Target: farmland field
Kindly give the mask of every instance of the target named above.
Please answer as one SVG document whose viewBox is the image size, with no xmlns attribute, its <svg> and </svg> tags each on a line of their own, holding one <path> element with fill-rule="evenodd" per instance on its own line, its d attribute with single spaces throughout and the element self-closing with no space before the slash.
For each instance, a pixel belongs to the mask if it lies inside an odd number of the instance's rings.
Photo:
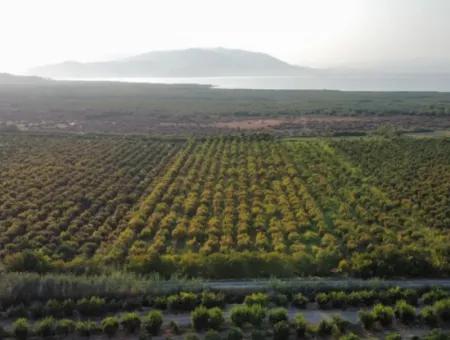
<svg viewBox="0 0 450 340">
<path fill-rule="evenodd" d="M 5 271 L 100 273 L 113 268 L 145 274 L 155 272 L 167 277 L 176 274 L 193 277 L 216 278 L 323 275 L 346 275 L 364 277 L 444 277 L 449 275 L 450 233 L 450 139 L 383 138 L 379 137 L 343 139 L 282 139 L 267 135 L 231 136 L 184 139 L 88 135 L 84 136 L 40 135 L 4 133 L 0 137 L 0 254 Z"/>
</svg>

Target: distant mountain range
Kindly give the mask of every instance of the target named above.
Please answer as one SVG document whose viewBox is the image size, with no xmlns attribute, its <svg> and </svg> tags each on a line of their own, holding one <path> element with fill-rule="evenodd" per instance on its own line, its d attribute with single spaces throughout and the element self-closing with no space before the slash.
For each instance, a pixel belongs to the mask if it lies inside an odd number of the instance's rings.
<svg viewBox="0 0 450 340">
<path fill-rule="evenodd" d="M 14 75 L 6 73 L 0 73 L 0 85 L 5 84 L 9 85 L 12 84 L 32 84 L 41 83 L 49 81 L 48 79 L 40 78 L 42 77 L 32 76 L 22 76 Z"/>
<path fill-rule="evenodd" d="M 277 76 L 298 75 L 309 73 L 312 69 L 292 65 L 267 54 L 234 49 L 216 48 L 211 49 L 191 48 L 191 49 L 151 52 L 119 60 L 100 62 L 82 63 L 73 61 L 37 67 L 30 70 L 29 74 L 56 78 L 127 77 L 202 77 L 225 76 Z"/>
</svg>

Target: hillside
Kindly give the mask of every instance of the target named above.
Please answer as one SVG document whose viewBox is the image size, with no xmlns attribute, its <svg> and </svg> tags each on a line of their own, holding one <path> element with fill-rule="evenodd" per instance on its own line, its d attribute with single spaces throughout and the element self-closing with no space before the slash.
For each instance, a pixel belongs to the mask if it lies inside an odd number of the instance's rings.
<svg viewBox="0 0 450 340">
<path fill-rule="evenodd" d="M 34 76 L 22 76 L 14 75 L 6 73 L 0 73 L 0 85 L 22 84 L 38 84 L 49 81 L 49 80 Z"/>
<path fill-rule="evenodd" d="M 192 49 L 150 52 L 124 59 L 103 62 L 83 63 L 73 61 L 43 66 L 32 69 L 29 74 L 59 78 L 106 77 L 187 77 L 210 76 L 251 76 L 290 75 L 301 74 L 309 69 L 291 65 L 267 54 L 231 49 L 220 48 L 208 49 L 192 48 Z"/>
</svg>

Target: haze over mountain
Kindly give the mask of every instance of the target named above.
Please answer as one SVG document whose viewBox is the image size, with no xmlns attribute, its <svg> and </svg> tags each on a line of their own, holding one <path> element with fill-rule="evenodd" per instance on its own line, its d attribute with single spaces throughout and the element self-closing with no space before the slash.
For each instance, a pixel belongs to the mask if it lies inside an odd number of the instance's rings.
<svg viewBox="0 0 450 340">
<path fill-rule="evenodd" d="M 73 61 L 37 67 L 30 70 L 30 74 L 49 77 L 60 78 L 118 77 L 197 77 L 220 76 L 278 76 L 297 75 L 307 73 L 310 69 L 289 64 L 267 54 L 234 49 L 216 48 L 208 49 L 192 48 L 190 49 L 151 52 L 119 60 L 101 62 L 83 63 Z"/>
</svg>

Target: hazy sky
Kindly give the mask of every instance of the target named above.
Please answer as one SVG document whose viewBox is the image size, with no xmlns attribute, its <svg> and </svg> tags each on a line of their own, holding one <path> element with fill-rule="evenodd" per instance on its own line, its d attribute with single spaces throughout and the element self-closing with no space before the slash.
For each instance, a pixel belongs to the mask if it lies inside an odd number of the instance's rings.
<svg viewBox="0 0 450 340">
<path fill-rule="evenodd" d="M 370 67 L 382 65 L 405 68 L 418 67 L 450 70 L 450 0 L 144 0 L 0 0 L 0 71 L 21 72 L 32 66 L 69 60 L 90 61 L 113 59 L 154 50 L 196 47 L 224 47 L 266 52 L 291 63 L 317 67 Z"/>
</svg>

